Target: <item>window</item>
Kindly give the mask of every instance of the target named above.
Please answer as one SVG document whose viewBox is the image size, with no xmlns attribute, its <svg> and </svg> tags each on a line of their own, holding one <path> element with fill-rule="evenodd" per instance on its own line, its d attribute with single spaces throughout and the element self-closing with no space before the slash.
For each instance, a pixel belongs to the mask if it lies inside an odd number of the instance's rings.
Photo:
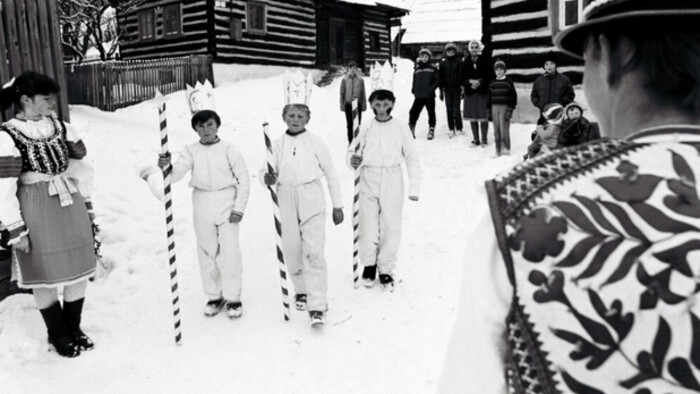
<svg viewBox="0 0 700 394">
<path fill-rule="evenodd" d="M 381 45 L 380 36 L 379 32 L 371 31 L 369 33 L 369 50 L 374 51 L 380 51 L 381 49 Z"/>
<path fill-rule="evenodd" d="M 155 14 L 154 9 L 153 8 L 140 11 L 138 15 L 139 37 L 140 41 L 147 41 L 154 40 L 155 36 Z"/>
<path fill-rule="evenodd" d="M 561 29 L 562 29 L 580 22 L 582 18 L 582 10 L 593 0 L 559 0 L 559 24 Z"/>
<path fill-rule="evenodd" d="M 229 22 L 230 26 L 229 25 L 230 29 L 229 35 L 230 33 L 230 38 L 235 41 L 238 41 L 242 39 L 242 22 L 241 18 L 236 17 L 232 17 Z"/>
<path fill-rule="evenodd" d="M 246 29 L 249 33 L 262 35 L 266 34 L 266 8 L 265 4 L 256 2 L 246 2 L 247 9 Z"/>
<path fill-rule="evenodd" d="M 180 36 L 181 32 L 181 11 L 180 4 L 172 4 L 163 6 L 163 36 L 166 38 L 172 37 L 176 37 Z"/>
</svg>

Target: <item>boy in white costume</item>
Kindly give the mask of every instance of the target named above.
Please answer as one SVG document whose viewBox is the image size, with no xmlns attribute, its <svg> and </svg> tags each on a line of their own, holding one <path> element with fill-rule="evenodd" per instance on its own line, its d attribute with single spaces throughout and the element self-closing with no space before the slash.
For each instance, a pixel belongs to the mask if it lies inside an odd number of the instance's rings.
<svg viewBox="0 0 700 394">
<path fill-rule="evenodd" d="M 327 299 L 327 266 L 324 253 L 325 245 L 325 198 L 321 179 L 325 176 L 333 207 L 332 219 L 336 226 L 343 221 L 341 186 L 328 149 L 322 139 L 305 129 L 310 117 L 310 110 L 306 104 L 292 103 L 284 107 L 282 116 L 288 128 L 284 135 L 273 142 L 272 151 L 274 173 L 267 173 L 267 162 L 259 173 L 267 186 L 276 186 L 282 230 L 282 245 L 285 261 L 295 290 L 295 305 L 298 310 L 308 309 L 311 325 L 320 325 L 325 323 L 324 312 L 328 310 Z M 297 101 L 307 102 L 311 87 L 309 83 L 306 96 Z M 287 97 L 287 102 L 296 100 Z"/>
<path fill-rule="evenodd" d="M 239 318 L 242 314 L 241 292 L 242 286 L 242 258 L 239 241 L 239 224 L 243 217 L 249 195 L 249 174 L 242 156 L 232 144 L 219 138 L 217 134 L 222 121 L 217 113 L 208 109 L 195 111 L 190 124 L 200 137 L 199 141 L 186 146 L 172 167 L 172 183 L 181 180 L 188 172 L 192 173 L 189 186 L 193 188 L 192 197 L 194 226 L 198 246 L 197 250 L 204 292 L 209 299 L 203 312 L 207 316 L 216 316 L 224 306 L 229 318 Z M 162 168 L 168 167 L 171 162 L 168 156 L 159 158 L 158 165 Z M 204 102 L 208 100 L 194 100 L 190 97 L 190 104 Z M 194 91 L 190 96 L 195 96 L 204 89 Z"/>
<path fill-rule="evenodd" d="M 409 200 L 418 201 L 420 182 L 420 163 L 411 132 L 404 122 L 395 119 L 390 115 L 396 99 L 390 90 L 380 89 L 374 91 L 369 98 L 370 105 L 375 114 L 375 118 L 362 125 L 358 136 L 349 147 L 347 153 L 347 162 L 353 168 L 360 168 L 359 221 L 360 236 L 359 243 L 360 260 L 364 266 L 362 277 L 365 286 L 372 287 L 375 282 L 378 268 L 380 282 L 385 288 L 393 289 L 394 283 L 393 273 L 396 267 L 397 253 L 401 241 L 402 214 L 404 191 L 404 178 L 401 163 L 406 163 L 409 180 Z"/>
</svg>

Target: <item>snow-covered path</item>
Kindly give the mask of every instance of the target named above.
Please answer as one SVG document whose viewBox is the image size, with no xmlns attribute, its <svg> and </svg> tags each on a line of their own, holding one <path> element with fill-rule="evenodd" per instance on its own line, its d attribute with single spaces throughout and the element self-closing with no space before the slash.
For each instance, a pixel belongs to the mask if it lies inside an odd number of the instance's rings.
<svg viewBox="0 0 700 394">
<path fill-rule="evenodd" d="M 427 393 L 435 391 L 456 307 L 459 281 L 465 249 L 479 240 L 465 238 L 479 213 L 473 209 L 476 192 L 486 179 L 517 162 L 528 142 L 531 125 L 513 125 L 514 156 L 492 159 L 493 143 L 486 149 L 469 147 L 470 136 L 447 139 L 443 102 L 437 102 L 438 130 L 435 141 L 426 141 L 427 117 L 423 112 L 417 131 L 417 143 L 423 167 L 422 195 L 418 203 L 406 201 L 404 208 L 404 232 L 397 273 L 398 285 L 394 293 L 384 293 L 379 289 L 352 289 L 351 226 L 352 172 L 344 163 L 346 145 L 344 115 L 339 111 L 337 97 L 339 81 L 313 92 L 310 130 L 324 137 L 332 153 L 343 185 L 346 221 L 336 228 L 328 216 L 326 254 L 329 270 L 329 322 L 321 332 L 309 329 L 306 314 L 292 310 L 292 321 L 283 322 L 279 279 L 269 194 L 256 177 L 265 156 L 261 122 L 270 120 L 273 138 L 283 133 L 281 76 L 219 84 L 214 95 L 223 121 L 220 136 L 237 144 L 253 177 L 250 201 L 241 226 L 241 240 L 244 262 L 243 295 L 244 317 L 234 322 L 221 315 L 208 319 L 201 314 L 205 299 L 201 289 L 191 217 L 190 191 L 184 180 L 173 188 L 178 273 L 180 284 L 183 342 L 181 347 L 174 346 L 162 203 L 156 200 L 136 172 L 146 162 L 154 163 L 160 147 L 156 110 L 149 102 L 108 114 L 85 106 L 70 109 L 74 126 L 85 129 L 88 151 L 97 171 L 96 192 L 93 198 L 102 225 L 106 261 L 115 267 L 107 277 L 97 279 L 88 289 L 83 329 L 98 342 L 95 350 L 70 361 L 47 352 L 45 329 L 31 295 L 16 295 L 0 303 L 0 391 L 4 393 L 197 393 L 201 392 L 284 393 Z M 183 91 L 169 96 L 168 108 L 171 149 L 177 153 L 182 146 L 197 140 L 191 129 Z M 410 62 L 400 61 L 396 81 L 397 105 L 395 117 L 406 120 L 410 103 Z"/>
</svg>

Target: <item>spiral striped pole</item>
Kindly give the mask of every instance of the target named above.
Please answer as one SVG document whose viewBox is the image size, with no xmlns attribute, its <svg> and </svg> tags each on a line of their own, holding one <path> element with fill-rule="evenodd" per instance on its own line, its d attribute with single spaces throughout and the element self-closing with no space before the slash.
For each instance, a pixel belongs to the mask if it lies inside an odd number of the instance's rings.
<svg viewBox="0 0 700 394">
<path fill-rule="evenodd" d="M 174 322 L 175 341 L 176 345 L 181 345 L 181 341 L 182 337 L 181 330 L 179 298 L 175 249 L 173 214 L 172 209 L 171 180 L 172 164 L 163 169 L 164 187 L 164 204 L 166 217 L 165 218 L 166 224 L 169 261 L 173 312 Z M 161 155 L 165 156 L 169 155 L 167 127 L 167 119 L 165 98 L 157 90 L 155 99 L 158 106 L 159 119 L 161 139 Z"/>
<path fill-rule="evenodd" d="M 358 290 L 359 286 L 359 216 L 359 192 L 360 172 L 359 167 L 354 170 L 354 186 L 353 209 L 352 226 L 353 224 L 353 287 Z M 354 99 L 352 102 L 352 110 L 353 122 L 354 138 L 357 138 L 359 134 L 359 114 L 358 99 Z M 359 149 L 359 144 L 357 146 Z"/>
<path fill-rule="evenodd" d="M 290 314 L 289 293 L 287 283 L 287 272 L 282 249 L 282 233 L 279 210 L 279 204 L 276 189 L 268 185 L 273 203 L 274 222 L 276 231 L 276 252 L 279 264 L 281 283 L 282 299 L 284 318 L 285 322 L 290 320 Z M 269 125 L 266 121 L 263 125 L 264 138 L 267 151 L 267 173 L 274 174 L 272 144 L 269 135 Z"/>
</svg>

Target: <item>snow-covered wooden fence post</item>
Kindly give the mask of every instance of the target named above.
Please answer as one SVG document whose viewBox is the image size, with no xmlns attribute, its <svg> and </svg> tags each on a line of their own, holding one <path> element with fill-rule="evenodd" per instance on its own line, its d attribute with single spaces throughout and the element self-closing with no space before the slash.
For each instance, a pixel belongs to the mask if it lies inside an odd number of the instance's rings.
<svg viewBox="0 0 700 394">
<path fill-rule="evenodd" d="M 354 170 L 354 188 L 352 220 L 353 230 L 353 286 L 355 289 L 359 288 L 359 206 L 359 193 L 360 171 L 359 167 Z M 359 134 L 359 112 L 358 99 L 354 99 L 352 102 L 353 130 L 355 139 Z"/>
<path fill-rule="evenodd" d="M 276 252 L 279 263 L 282 297 L 284 320 L 289 322 L 290 318 L 290 313 L 289 294 L 287 280 L 287 272 L 282 249 L 282 232 L 280 219 L 278 198 L 275 190 L 272 186 L 268 186 L 273 203 L 274 222 L 276 231 Z M 264 138 L 267 152 L 267 173 L 274 174 L 272 144 L 269 135 L 269 125 L 266 121 L 263 125 Z"/>
<path fill-rule="evenodd" d="M 171 184 L 170 178 L 172 170 L 172 165 L 168 165 L 163 171 L 164 189 L 164 201 L 167 238 L 171 285 L 172 301 L 174 323 L 175 341 L 176 345 L 180 345 L 182 337 L 181 330 L 179 298 L 176 262 L 173 218 L 172 207 Z M 161 142 L 161 156 L 165 156 L 169 155 L 167 127 L 166 100 L 157 89 L 156 91 L 155 101 L 158 107 Z"/>
</svg>

